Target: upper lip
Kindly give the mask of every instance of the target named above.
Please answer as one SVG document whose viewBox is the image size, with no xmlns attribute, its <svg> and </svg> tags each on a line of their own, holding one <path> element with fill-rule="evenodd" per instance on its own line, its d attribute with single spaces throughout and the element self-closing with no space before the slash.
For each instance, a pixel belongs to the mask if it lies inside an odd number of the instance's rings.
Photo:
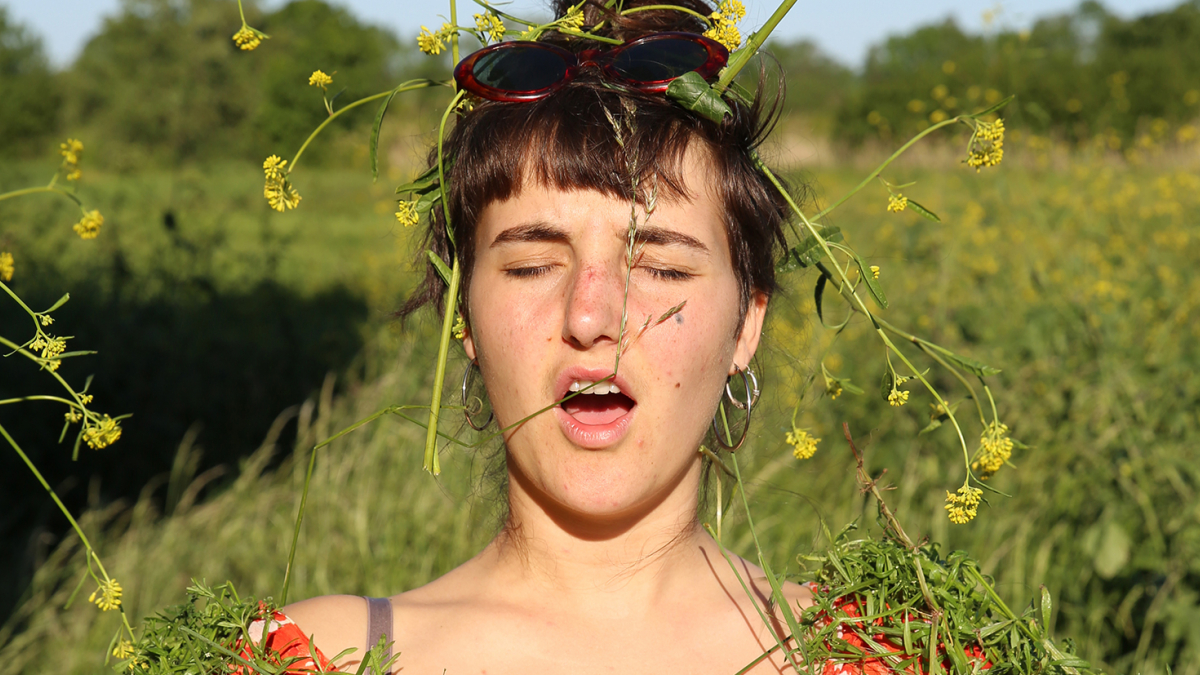
<svg viewBox="0 0 1200 675">
<path fill-rule="evenodd" d="M 610 368 L 588 368 L 581 366 L 572 366 L 561 372 L 556 381 L 555 390 L 556 400 L 560 400 L 571 394 L 569 387 L 574 381 L 586 381 L 595 382 L 606 381 L 612 384 L 616 384 L 620 392 L 636 403 L 636 397 L 630 384 L 620 373 L 612 377 L 614 371 Z"/>
</svg>

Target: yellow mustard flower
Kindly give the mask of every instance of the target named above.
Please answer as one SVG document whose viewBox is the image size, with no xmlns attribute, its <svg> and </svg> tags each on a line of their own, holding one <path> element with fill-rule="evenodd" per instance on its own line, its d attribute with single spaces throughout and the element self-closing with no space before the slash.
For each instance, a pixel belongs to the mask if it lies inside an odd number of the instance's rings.
<svg viewBox="0 0 1200 675">
<path fill-rule="evenodd" d="M 889 202 L 887 208 L 887 212 L 896 213 L 904 211 L 907 208 L 908 198 L 900 194 L 889 195 Z"/>
<path fill-rule="evenodd" d="M 331 76 L 318 69 L 311 74 L 308 83 L 311 86 L 317 86 L 324 90 L 328 85 L 332 84 L 333 81 Z"/>
<path fill-rule="evenodd" d="M 868 267 L 874 279 L 879 279 L 880 273 L 880 267 L 873 265 Z"/>
<path fill-rule="evenodd" d="M 978 172 L 982 167 L 996 166 L 1002 161 L 1005 130 L 1002 119 L 998 119 L 992 123 L 976 121 L 976 129 L 969 142 L 967 164 Z"/>
<path fill-rule="evenodd" d="M 745 15 L 745 8 L 739 0 L 724 0 L 710 16 L 710 28 L 702 35 L 719 42 L 731 51 L 741 46 L 742 40 L 740 33 L 736 25 Z"/>
<path fill-rule="evenodd" d="M 1011 456 L 1014 444 L 1008 433 L 1007 425 L 994 421 L 985 427 L 981 435 L 980 449 L 971 465 L 972 470 L 978 472 L 980 479 L 985 480 L 995 474 Z"/>
<path fill-rule="evenodd" d="M 78 166 L 84 147 L 80 140 L 68 138 L 65 142 L 60 144 L 60 153 L 63 157 L 62 170 L 67 180 L 76 181 L 82 176 Z"/>
<path fill-rule="evenodd" d="M 560 27 L 581 32 L 584 22 L 584 15 L 581 8 L 577 6 L 572 6 L 567 13 L 559 22 Z"/>
<path fill-rule="evenodd" d="M 118 608 L 121 604 L 122 589 L 120 585 L 116 580 L 110 579 L 106 579 L 100 583 L 98 588 L 89 596 L 89 601 L 94 603 L 103 611 L 107 611 Z"/>
<path fill-rule="evenodd" d="M 793 427 L 791 431 L 787 433 L 785 441 L 793 447 L 793 456 L 797 459 L 801 460 L 811 458 L 815 453 L 817 449 L 817 445 L 821 439 L 813 437 L 807 430 L 800 429 Z"/>
<path fill-rule="evenodd" d="M 980 502 L 982 491 L 964 484 L 956 493 L 947 492 L 945 508 L 952 523 L 963 524 L 972 521 L 977 514 L 977 507 Z"/>
<path fill-rule="evenodd" d="M 9 252 L 0 252 L 0 281 L 8 282 L 12 279 L 15 271 L 14 256 Z"/>
<path fill-rule="evenodd" d="M 135 651 L 132 643 L 129 640 L 121 639 L 111 652 L 113 657 L 122 660 L 128 659 L 134 655 Z"/>
<path fill-rule="evenodd" d="M 82 418 L 82 416 L 76 409 L 72 408 L 64 415 L 67 422 L 71 424 L 79 422 Z"/>
<path fill-rule="evenodd" d="M 843 392 L 843 388 L 839 380 L 830 378 L 826 378 L 826 394 L 833 400 L 837 399 Z"/>
<path fill-rule="evenodd" d="M 437 32 L 431 32 L 424 26 L 421 27 L 421 32 L 417 39 L 419 49 L 424 53 L 430 55 L 435 55 L 440 54 L 445 47 L 449 37 L 457 28 L 445 22 L 442 27 Z"/>
<path fill-rule="evenodd" d="M 397 206 L 398 210 L 396 211 L 395 216 L 398 222 L 405 227 L 419 224 L 419 218 L 415 201 L 400 201 Z"/>
<path fill-rule="evenodd" d="M 73 226 L 73 230 L 78 234 L 81 239 L 88 240 L 96 238 L 104 221 L 103 217 L 98 210 L 93 210 L 85 213 L 80 221 Z"/>
<path fill-rule="evenodd" d="M 262 40 L 269 39 L 269 36 L 244 24 L 231 38 L 240 49 L 246 51 L 251 51 L 255 49 L 260 45 Z"/>
<path fill-rule="evenodd" d="M 263 166 L 265 176 L 264 195 L 272 209 L 280 212 L 297 207 L 301 197 L 291 184 L 287 176 L 287 161 L 280 158 L 276 155 L 271 155 L 264 161 Z"/>
<path fill-rule="evenodd" d="M 488 13 L 474 15 L 478 35 L 485 44 L 489 41 L 494 42 L 498 42 L 502 40 L 506 29 L 501 19 L 496 15 Z"/>
<path fill-rule="evenodd" d="M 893 388 L 888 397 L 889 406 L 898 407 L 903 406 L 908 401 L 909 395 L 909 391 Z"/>
<path fill-rule="evenodd" d="M 458 315 L 454 324 L 452 327 L 452 332 L 454 337 L 461 340 L 465 338 L 466 334 L 466 326 L 465 321 L 462 315 Z"/>
<path fill-rule="evenodd" d="M 122 430 L 118 422 L 105 414 L 98 422 L 91 425 L 86 428 L 83 435 L 83 439 L 92 449 L 99 450 L 111 445 L 120 439 Z"/>
</svg>

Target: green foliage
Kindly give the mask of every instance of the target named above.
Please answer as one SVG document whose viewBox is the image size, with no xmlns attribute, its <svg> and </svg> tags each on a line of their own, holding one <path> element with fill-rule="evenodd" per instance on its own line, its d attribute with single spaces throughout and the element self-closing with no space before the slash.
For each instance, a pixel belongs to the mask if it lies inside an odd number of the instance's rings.
<svg viewBox="0 0 1200 675">
<path fill-rule="evenodd" d="M 10 18 L 7 7 L 0 5 L 0 89 L 3 93 L 0 97 L 0 156 L 9 157 L 32 154 L 46 151 L 49 139 L 57 130 L 59 104 L 61 97 L 57 82 L 53 77 L 40 40 Z"/>
</svg>

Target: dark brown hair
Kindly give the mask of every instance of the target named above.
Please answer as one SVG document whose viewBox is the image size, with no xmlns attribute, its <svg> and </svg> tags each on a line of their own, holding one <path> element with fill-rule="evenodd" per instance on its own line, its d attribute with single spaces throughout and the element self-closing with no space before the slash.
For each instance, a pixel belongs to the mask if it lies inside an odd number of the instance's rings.
<svg viewBox="0 0 1200 675">
<path fill-rule="evenodd" d="M 734 113 L 718 124 L 686 110 L 661 94 L 646 94 L 616 87 L 602 78 L 595 68 L 584 68 L 579 77 L 551 95 L 532 102 L 507 103 L 483 100 L 460 116 L 442 145 L 447 169 L 449 213 L 457 252 L 449 241 L 440 204 L 432 209 L 425 244 L 448 262 L 457 253 L 462 268 L 464 306 L 474 259 L 476 222 L 487 205 L 515 196 L 527 180 L 536 180 L 559 190 L 594 190 L 609 196 L 644 201 L 648 184 L 657 184 L 660 199 L 690 199 L 682 174 L 684 158 L 690 147 L 703 152 L 717 181 L 712 192 L 723 207 L 728 239 L 744 314 L 753 291 L 771 294 L 776 289 L 775 262 L 785 242 L 783 226 L 790 214 L 786 201 L 756 164 L 754 152 L 776 121 L 781 93 L 768 102 L 760 91 L 752 103 L 727 100 Z M 672 10 L 651 10 L 620 16 L 596 3 L 585 6 L 585 25 L 607 22 L 601 34 L 626 40 L 661 31 L 703 32 L 705 25 L 689 13 Z M 431 269 L 400 312 L 405 317 L 428 303 L 440 307 L 447 286 Z M 576 51 L 597 46 L 594 42 L 551 33 L 543 39 Z M 714 9 L 700 0 L 678 0 L 674 3 L 707 16 Z M 621 146 L 612 120 L 633 130 Z M 560 17 L 572 4 L 559 0 L 555 6 Z M 632 177 L 637 176 L 641 194 L 632 194 Z M 625 2 L 625 8 L 654 2 Z M 430 153 L 431 164 L 437 161 L 436 146 Z"/>
</svg>

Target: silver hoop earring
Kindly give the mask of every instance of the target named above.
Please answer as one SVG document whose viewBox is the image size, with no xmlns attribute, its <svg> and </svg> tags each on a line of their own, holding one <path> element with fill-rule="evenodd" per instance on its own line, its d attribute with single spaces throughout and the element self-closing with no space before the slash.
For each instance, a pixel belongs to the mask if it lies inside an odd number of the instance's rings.
<svg viewBox="0 0 1200 675">
<path fill-rule="evenodd" d="M 477 394 L 469 393 L 477 378 L 473 377 L 473 373 L 480 373 L 477 360 L 472 360 L 464 372 L 461 388 L 461 396 L 464 413 L 468 425 L 477 431 L 481 431 L 491 423 L 493 417 L 493 413 L 489 405 L 485 402 L 485 398 Z M 481 422 L 477 422 L 476 417 L 482 414 L 486 407 L 488 416 Z"/>
<path fill-rule="evenodd" d="M 753 373 L 748 367 L 744 370 L 735 368 L 743 380 L 746 393 L 745 401 L 739 401 L 733 396 L 729 382 L 732 377 L 727 378 L 725 390 L 725 397 L 729 399 L 733 406 L 746 412 L 746 418 L 745 423 L 736 442 L 731 444 L 726 441 L 726 435 L 722 434 L 721 428 L 728 425 L 727 420 L 723 420 L 720 426 L 717 419 L 723 417 L 723 401 L 718 405 L 718 409 L 712 420 L 712 427 L 717 444 L 731 452 L 738 450 L 744 442 L 750 425 L 752 409 L 757 400 L 760 393 L 757 380 Z"/>
</svg>

